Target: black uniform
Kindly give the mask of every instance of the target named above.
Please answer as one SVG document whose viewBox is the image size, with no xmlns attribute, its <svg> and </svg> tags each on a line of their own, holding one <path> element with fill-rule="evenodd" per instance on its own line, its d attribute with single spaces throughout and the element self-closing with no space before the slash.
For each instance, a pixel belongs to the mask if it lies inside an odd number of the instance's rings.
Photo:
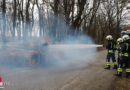
<svg viewBox="0 0 130 90">
<path fill-rule="evenodd" d="M 130 73 L 130 45 L 129 41 L 127 41 L 121 45 L 121 59 L 118 66 L 117 73 L 118 71 L 117 75 L 120 76 L 122 75 L 123 68 L 122 70 L 123 66 L 124 65 L 125 65 L 126 75 L 126 77 L 129 77 Z"/>
<path fill-rule="evenodd" d="M 120 44 L 119 42 L 119 47 L 117 48 L 118 54 L 118 58 L 117 59 L 118 65 L 119 65 L 121 58 L 121 46 L 123 43 L 122 41 Z"/>
<path fill-rule="evenodd" d="M 108 44 L 107 44 L 106 48 L 108 51 L 106 59 L 106 68 L 104 69 L 110 69 L 110 60 L 112 57 L 112 60 L 114 64 L 114 69 L 118 68 L 117 67 L 117 63 L 115 57 L 116 43 L 116 41 L 112 40 L 108 40 Z"/>
</svg>

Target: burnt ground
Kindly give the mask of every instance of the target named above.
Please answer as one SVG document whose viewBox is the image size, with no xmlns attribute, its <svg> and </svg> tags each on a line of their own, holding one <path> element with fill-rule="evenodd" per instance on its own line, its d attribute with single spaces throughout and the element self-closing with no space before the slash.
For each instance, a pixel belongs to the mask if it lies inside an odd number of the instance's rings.
<svg viewBox="0 0 130 90">
<path fill-rule="evenodd" d="M 125 79 L 124 77 L 121 79 L 114 76 L 114 75 L 116 71 L 112 69 L 110 70 L 104 70 L 105 64 L 105 59 L 106 51 L 103 50 L 89 55 L 82 59 L 88 60 L 93 62 L 89 62 L 77 63 L 71 64 L 67 66 L 58 65 L 58 66 L 45 67 L 39 68 L 41 67 L 35 68 L 31 68 L 33 67 L 27 68 L 13 68 L 2 66 L 0 66 L 0 73 L 3 79 L 3 82 L 6 84 L 4 89 L 2 90 L 130 90 L 129 83 L 130 83 L 130 79 Z"/>
</svg>

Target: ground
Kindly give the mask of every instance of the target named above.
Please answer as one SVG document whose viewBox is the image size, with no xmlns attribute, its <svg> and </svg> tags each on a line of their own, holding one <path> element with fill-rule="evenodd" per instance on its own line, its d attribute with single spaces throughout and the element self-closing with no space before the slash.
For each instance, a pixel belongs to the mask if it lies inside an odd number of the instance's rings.
<svg viewBox="0 0 130 90">
<path fill-rule="evenodd" d="M 85 57 L 84 59 L 88 61 L 88 60 L 93 62 L 84 62 L 82 65 L 81 63 L 77 64 L 71 64 L 67 66 L 57 66 L 45 67 L 39 68 L 41 67 L 35 68 L 16 68 L 2 67 L 1 65 L 0 71 L 1 71 L 0 73 L 3 79 L 3 82 L 7 84 L 3 90 L 130 90 L 130 79 L 122 78 L 118 78 L 113 75 L 116 73 L 116 70 L 110 69 L 112 70 L 106 70 L 104 69 L 105 65 L 105 58 L 106 52 L 104 49 L 103 51 L 99 51 L 94 53 L 87 56 L 88 58 Z"/>
<path fill-rule="evenodd" d="M 130 79 L 125 78 L 125 76 L 121 77 L 120 79 L 120 77 L 116 77 L 115 79 L 111 84 L 108 90 L 130 90 Z M 125 74 L 125 73 L 124 72 L 124 74 Z"/>
</svg>

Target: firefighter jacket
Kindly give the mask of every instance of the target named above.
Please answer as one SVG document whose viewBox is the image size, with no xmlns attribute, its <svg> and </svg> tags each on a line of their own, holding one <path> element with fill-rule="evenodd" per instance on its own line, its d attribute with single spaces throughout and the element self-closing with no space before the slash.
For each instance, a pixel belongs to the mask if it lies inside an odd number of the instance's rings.
<svg viewBox="0 0 130 90">
<path fill-rule="evenodd" d="M 121 45 L 121 56 L 129 57 L 130 53 L 130 45 L 128 41 L 124 43 Z"/>
<path fill-rule="evenodd" d="M 112 40 L 108 40 L 108 42 L 106 46 L 106 48 L 108 51 L 108 53 L 114 53 L 116 49 L 116 41 Z"/>
</svg>

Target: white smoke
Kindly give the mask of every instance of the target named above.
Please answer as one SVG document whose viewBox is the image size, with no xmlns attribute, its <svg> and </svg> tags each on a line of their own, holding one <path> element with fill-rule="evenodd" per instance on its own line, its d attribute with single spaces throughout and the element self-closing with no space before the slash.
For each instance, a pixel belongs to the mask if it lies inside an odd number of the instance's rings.
<svg viewBox="0 0 130 90">
<path fill-rule="evenodd" d="M 72 64 L 76 66 L 81 65 L 85 63 L 90 63 L 91 61 L 92 63 L 93 59 L 88 59 L 89 57 L 93 58 L 92 54 L 95 53 L 96 53 L 96 46 L 93 47 L 91 46 L 95 44 L 91 37 L 90 37 L 87 35 L 83 35 L 80 31 L 74 30 L 64 23 L 64 21 L 60 19 L 53 16 L 50 16 L 49 19 L 50 19 L 52 27 L 54 27 L 55 25 L 54 21 L 58 22 L 57 23 L 56 26 L 55 31 L 53 28 L 49 29 L 48 28 L 50 25 L 48 24 L 49 26 L 45 26 L 46 28 L 44 29 L 47 29 L 42 36 L 36 37 L 24 36 L 22 37 L 26 37 L 19 40 L 18 41 L 17 37 L 13 37 L 13 38 L 7 40 L 6 44 L 2 44 L 2 42 L 1 42 L 0 60 L 0 64 L 5 66 L 18 67 L 29 67 L 29 61 L 31 54 L 37 52 L 41 54 L 43 58 L 41 58 L 41 61 L 39 66 L 44 66 L 44 61 L 47 61 L 47 63 L 52 63 L 49 65 L 53 65 L 57 66 L 58 65 L 63 66 L 67 66 Z M 52 44 L 46 47 L 42 46 L 46 41 L 44 40 L 43 39 L 44 36 L 48 36 L 51 40 Z M 39 31 L 39 30 L 38 26 L 34 25 L 33 29 L 35 29 L 33 33 L 37 30 L 38 33 Z M 52 24 L 53 22 L 54 24 L 53 26 Z M 44 23 L 46 20 L 45 18 L 45 20 Z M 29 27 L 31 28 L 30 25 Z M 38 35 L 33 35 L 36 36 Z M 40 45 L 40 50 L 39 48 Z"/>
</svg>

